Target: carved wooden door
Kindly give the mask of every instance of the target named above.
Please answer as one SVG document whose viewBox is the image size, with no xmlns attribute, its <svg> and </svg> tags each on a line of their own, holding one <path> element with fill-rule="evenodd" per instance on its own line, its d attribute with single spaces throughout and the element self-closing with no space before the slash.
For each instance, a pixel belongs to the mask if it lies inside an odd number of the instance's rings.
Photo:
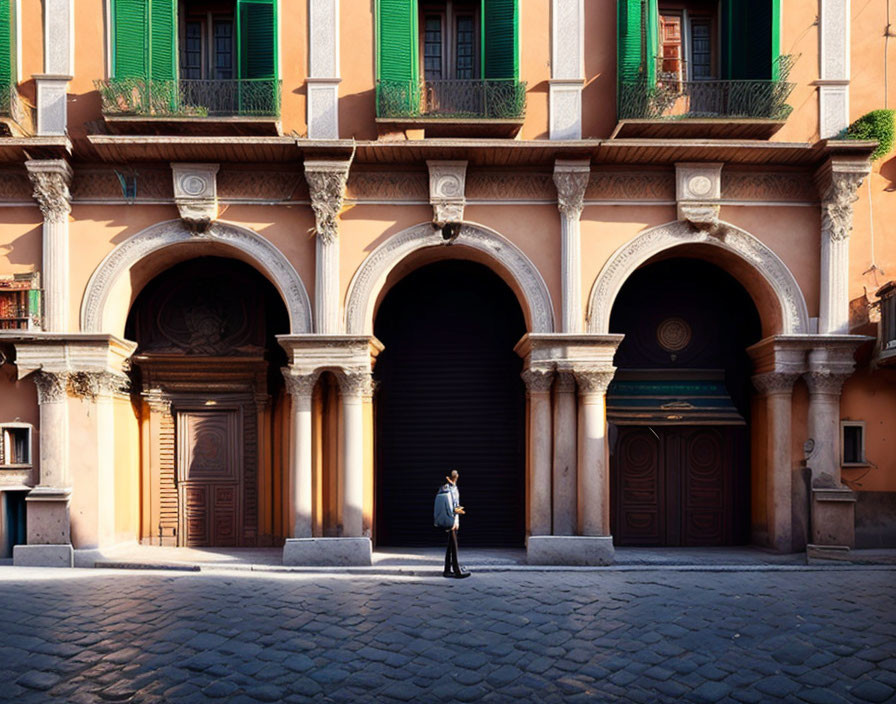
<svg viewBox="0 0 896 704">
<path fill-rule="evenodd" d="M 239 545 L 242 487 L 239 410 L 231 409 L 183 411 L 178 413 L 178 494 L 180 506 L 180 545 L 197 547 L 227 547 Z"/>
<path fill-rule="evenodd" d="M 736 544 L 744 539 L 743 527 L 749 505 L 744 428 L 700 426 L 692 427 L 661 426 L 651 427 L 624 426 L 619 428 L 615 450 L 611 456 L 611 518 L 614 540 L 617 545 L 640 546 L 703 546 Z"/>
</svg>

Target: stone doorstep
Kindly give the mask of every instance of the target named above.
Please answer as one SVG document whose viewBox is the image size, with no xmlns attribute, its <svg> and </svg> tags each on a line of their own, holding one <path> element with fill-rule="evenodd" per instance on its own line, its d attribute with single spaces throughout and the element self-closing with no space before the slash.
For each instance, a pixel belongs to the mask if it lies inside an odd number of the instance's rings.
<svg viewBox="0 0 896 704">
<path fill-rule="evenodd" d="M 61 544 L 57 545 L 51 544 L 15 545 L 13 549 L 13 566 L 34 567 L 74 567 L 74 551 L 71 544 Z"/>
</svg>

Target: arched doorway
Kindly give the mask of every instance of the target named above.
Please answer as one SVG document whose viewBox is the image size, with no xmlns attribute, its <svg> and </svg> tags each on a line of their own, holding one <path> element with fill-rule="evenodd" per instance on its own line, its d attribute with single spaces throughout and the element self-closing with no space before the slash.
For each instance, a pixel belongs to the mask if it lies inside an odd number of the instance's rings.
<svg viewBox="0 0 896 704">
<path fill-rule="evenodd" d="M 525 485 L 524 386 L 521 379 L 522 362 L 513 349 L 526 330 L 525 319 L 513 291 L 485 265 L 466 261 L 441 261 L 418 268 L 393 286 L 384 297 L 375 320 L 375 335 L 386 346 L 376 362 L 376 541 L 381 546 L 420 546 L 442 544 L 445 536 L 431 525 L 434 494 L 450 468 L 459 470 L 462 501 L 469 513 L 462 521 L 463 544 L 485 546 L 523 546 L 525 528 Z"/>
<path fill-rule="evenodd" d="M 615 356 L 617 371 L 607 395 L 610 452 L 612 532 L 616 545 L 682 546 L 743 544 L 749 541 L 750 493 L 750 361 L 745 349 L 761 338 L 760 318 L 751 297 L 735 279 L 708 261 L 667 257 L 644 264 L 625 282 L 613 306 L 609 331 L 626 335 Z"/>
<path fill-rule="evenodd" d="M 280 441 L 278 417 L 282 416 L 283 381 L 279 370 L 287 361 L 274 336 L 289 331 L 289 317 L 277 291 L 263 275 L 242 261 L 216 257 L 200 257 L 174 265 L 149 282 L 136 298 L 127 318 L 126 336 L 139 344 L 132 360 L 133 387 L 140 392 L 142 488 L 141 538 L 144 543 L 204 547 L 272 545 L 284 532 L 275 519 L 282 480 L 282 465 L 275 450 Z"/>
</svg>

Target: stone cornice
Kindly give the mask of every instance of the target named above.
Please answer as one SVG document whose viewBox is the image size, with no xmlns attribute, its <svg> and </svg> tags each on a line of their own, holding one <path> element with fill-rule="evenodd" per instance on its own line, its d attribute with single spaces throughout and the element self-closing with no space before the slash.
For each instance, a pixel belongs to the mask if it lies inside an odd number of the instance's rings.
<svg viewBox="0 0 896 704">
<path fill-rule="evenodd" d="M 88 372 L 122 374 L 128 359 L 136 348 L 136 343 L 109 334 L 57 333 L 40 333 L 10 334 L 10 330 L 0 334 L 0 342 L 11 342 L 16 347 L 16 362 L 19 380 L 37 370 L 49 373 Z"/>
</svg>

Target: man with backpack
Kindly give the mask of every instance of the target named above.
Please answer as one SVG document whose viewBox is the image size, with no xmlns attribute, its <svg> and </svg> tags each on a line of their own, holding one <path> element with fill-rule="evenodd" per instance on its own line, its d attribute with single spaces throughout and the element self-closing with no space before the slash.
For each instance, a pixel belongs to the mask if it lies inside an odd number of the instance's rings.
<svg viewBox="0 0 896 704">
<path fill-rule="evenodd" d="M 447 578 L 455 578 L 462 579 L 470 576 L 469 572 L 460 568 L 458 560 L 457 532 L 459 528 L 459 516 L 465 513 L 460 503 L 457 482 L 459 475 L 456 470 L 452 470 L 450 476 L 446 477 L 446 483 L 439 490 L 435 498 L 434 513 L 434 526 L 447 530 L 448 538 L 443 576 Z"/>
</svg>

